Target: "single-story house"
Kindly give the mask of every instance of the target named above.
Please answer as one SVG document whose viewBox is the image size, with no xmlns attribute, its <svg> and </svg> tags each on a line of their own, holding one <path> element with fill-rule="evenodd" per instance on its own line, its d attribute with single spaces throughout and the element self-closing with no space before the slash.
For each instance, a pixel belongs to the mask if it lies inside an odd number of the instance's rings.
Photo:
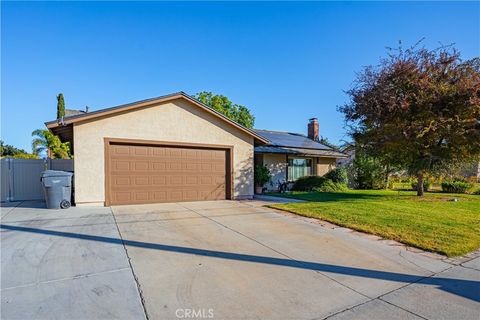
<svg viewBox="0 0 480 320">
<path fill-rule="evenodd" d="M 273 133 L 245 128 L 185 93 L 181 92 L 96 111 L 83 112 L 45 123 L 48 129 L 63 141 L 69 141 L 74 159 L 74 181 L 75 201 L 77 205 L 112 205 L 205 200 L 253 198 L 254 191 L 253 170 L 254 166 L 254 152 L 270 167 L 284 168 L 285 176 L 293 179 L 306 174 L 322 174 L 334 166 L 335 158 L 342 155 L 316 142 L 314 137 L 309 138 L 298 135 Z M 304 144 L 277 143 L 279 137 L 303 138 Z M 281 175 L 277 169 L 274 173 L 277 180 Z"/>
<path fill-rule="evenodd" d="M 307 136 L 297 133 L 283 132 L 264 130 L 254 130 L 256 133 L 269 141 L 267 144 L 256 146 L 254 150 L 255 158 L 255 164 L 265 165 L 270 171 L 272 175 L 272 179 L 266 186 L 267 190 L 277 190 L 280 183 L 294 181 L 303 176 L 322 176 L 336 167 L 336 161 L 341 158 L 345 158 L 346 155 L 333 149 L 330 147 L 319 142 L 319 126 L 317 118 L 311 118 L 308 124 Z"/>
</svg>

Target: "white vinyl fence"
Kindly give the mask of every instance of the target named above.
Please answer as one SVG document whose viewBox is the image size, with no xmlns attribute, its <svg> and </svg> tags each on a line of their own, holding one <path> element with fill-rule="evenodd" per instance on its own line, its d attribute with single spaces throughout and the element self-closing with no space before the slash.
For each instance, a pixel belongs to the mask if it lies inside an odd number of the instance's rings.
<svg viewBox="0 0 480 320">
<path fill-rule="evenodd" d="M 0 158 L 1 166 L 0 178 L 1 182 L 0 185 L 1 201 L 44 200 L 43 190 L 40 179 L 42 171 L 49 169 L 54 170 L 69 171 L 73 172 L 73 159 L 22 159 Z"/>
</svg>

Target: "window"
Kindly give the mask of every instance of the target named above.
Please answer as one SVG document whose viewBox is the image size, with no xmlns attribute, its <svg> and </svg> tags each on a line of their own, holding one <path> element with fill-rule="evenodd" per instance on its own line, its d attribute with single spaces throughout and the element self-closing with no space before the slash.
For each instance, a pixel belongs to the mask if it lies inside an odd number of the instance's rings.
<svg viewBox="0 0 480 320">
<path fill-rule="evenodd" d="M 309 176 L 312 175 L 312 160 L 310 159 L 298 158 L 289 158 L 288 161 L 288 180 L 290 181 L 294 181 L 301 177 L 305 176 Z"/>
</svg>

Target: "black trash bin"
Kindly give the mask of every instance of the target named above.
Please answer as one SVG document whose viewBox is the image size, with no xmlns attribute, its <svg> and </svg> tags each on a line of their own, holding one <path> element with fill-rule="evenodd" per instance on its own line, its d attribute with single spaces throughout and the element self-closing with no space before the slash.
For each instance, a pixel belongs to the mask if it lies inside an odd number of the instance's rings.
<svg viewBox="0 0 480 320">
<path fill-rule="evenodd" d="M 58 209 L 60 208 L 65 209 L 71 207 L 71 187 L 72 177 L 73 173 L 69 172 L 52 170 L 47 170 L 42 173 L 41 179 L 45 195 L 46 205 L 48 209 Z"/>
</svg>

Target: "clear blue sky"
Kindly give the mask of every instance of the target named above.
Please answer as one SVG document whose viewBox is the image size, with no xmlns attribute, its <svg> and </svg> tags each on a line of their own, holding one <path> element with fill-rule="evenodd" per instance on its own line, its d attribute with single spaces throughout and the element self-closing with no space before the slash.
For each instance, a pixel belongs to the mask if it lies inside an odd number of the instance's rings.
<svg viewBox="0 0 480 320">
<path fill-rule="evenodd" d="M 73 2 L 48 2 L 26 3 L 1 1 L 1 137 L 7 143 L 30 150 L 31 132 L 56 116 L 56 94 L 64 92 L 67 108 L 83 108 L 87 105 L 94 110 L 179 91 L 193 94 L 203 90 L 224 94 L 237 103 L 248 106 L 256 117 L 256 128 L 306 133 L 307 118 L 319 117 L 321 135 L 336 143 L 346 138 L 342 116 L 335 109 L 347 101 L 344 91 L 350 87 L 356 72 L 366 65 L 375 64 L 386 53 L 385 46 L 395 46 L 400 39 L 408 46 L 425 36 L 425 46 L 432 48 L 445 44 L 455 43 L 465 59 L 478 56 L 480 48 L 480 2 L 459 3 L 437 2 L 393 2 L 251 3 Z"/>
</svg>

